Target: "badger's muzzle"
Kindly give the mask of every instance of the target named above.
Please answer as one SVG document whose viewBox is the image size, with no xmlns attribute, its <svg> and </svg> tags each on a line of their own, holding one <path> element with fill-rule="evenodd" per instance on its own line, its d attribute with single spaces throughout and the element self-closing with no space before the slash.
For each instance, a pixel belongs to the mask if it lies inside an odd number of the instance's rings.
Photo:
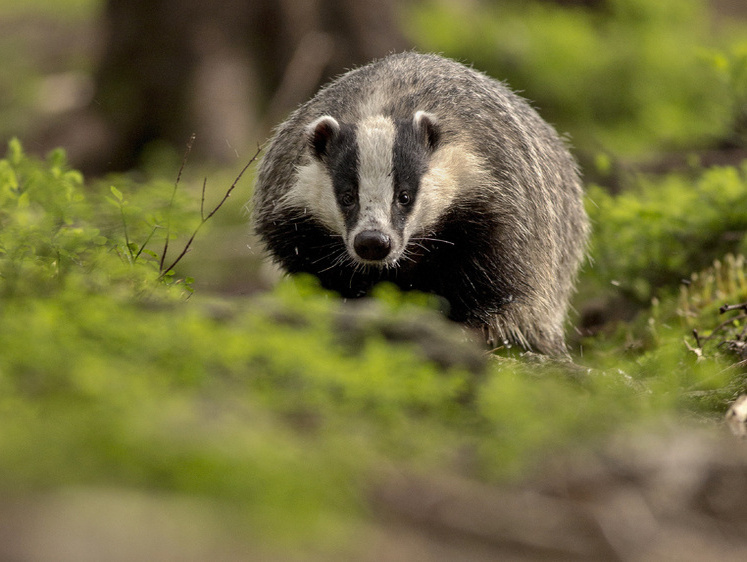
<svg viewBox="0 0 747 562">
<path fill-rule="evenodd" d="M 390 253 L 392 246 L 390 236 L 378 230 L 365 230 L 358 233 L 355 237 L 353 243 L 353 247 L 356 253 L 361 259 L 369 261 L 380 261 L 385 259 Z"/>
</svg>

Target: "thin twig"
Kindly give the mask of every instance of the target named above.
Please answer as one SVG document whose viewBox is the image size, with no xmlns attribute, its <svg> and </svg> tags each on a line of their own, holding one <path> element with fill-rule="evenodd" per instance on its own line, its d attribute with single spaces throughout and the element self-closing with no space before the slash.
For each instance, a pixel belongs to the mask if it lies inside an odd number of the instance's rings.
<svg viewBox="0 0 747 562">
<path fill-rule="evenodd" d="M 696 341 L 696 344 L 697 348 L 702 348 L 702 344 L 701 343 L 699 334 L 697 330 L 697 329 L 694 328 L 692 331 L 694 337 Z"/>
<path fill-rule="evenodd" d="M 740 303 L 742 304 L 732 305 L 724 305 L 719 308 L 719 313 L 722 314 L 726 312 L 732 311 L 735 310 L 740 310 L 747 311 L 747 303 Z"/>
<path fill-rule="evenodd" d="M 710 340 L 715 337 L 717 333 L 727 326 L 733 324 L 734 321 L 738 321 L 747 318 L 747 315 L 743 314 L 740 314 L 721 323 L 712 330 L 710 335 L 706 336 L 700 336 L 701 341 L 706 341 Z"/>
<path fill-rule="evenodd" d="M 218 211 L 230 196 L 232 192 L 235 188 L 243 175 L 247 170 L 258 158 L 262 150 L 262 146 L 258 145 L 256 152 L 249 161 L 239 173 L 232 184 L 227 191 L 222 199 L 218 204 L 208 215 L 204 220 L 207 221 Z"/>
<path fill-rule="evenodd" d="M 195 229 L 181 252 L 171 264 L 166 268 L 161 267 L 161 272 L 158 279 L 162 278 L 177 265 L 189 250 L 196 236 L 202 227 L 223 205 L 230 196 L 245 172 L 257 160 L 263 147 L 258 145 L 257 151 L 239 173 L 218 204 L 205 217 L 204 212 L 204 202 L 206 186 L 206 178 L 203 183 L 201 209 L 201 221 Z"/>
<path fill-rule="evenodd" d="M 136 260 L 135 256 L 133 256 L 132 250 L 130 246 L 130 243 L 127 224 L 126 219 L 124 212 L 124 208 L 122 203 L 120 200 L 119 205 L 122 220 L 126 246 L 127 250 L 130 260 L 130 264 L 134 263 Z"/>
<path fill-rule="evenodd" d="M 195 139 L 197 135 L 193 132 L 188 141 L 186 149 L 177 176 L 169 205 L 167 210 L 166 229 L 166 233 L 164 247 L 161 256 L 159 266 L 159 270 L 163 276 L 163 269 L 169 245 L 170 229 L 171 214 L 176 194 L 183 171 L 185 167 Z"/>
<path fill-rule="evenodd" d="M 204 212 L 205 196 L 206 192 L 206 188 L 207 178 L 204 178 L 201 192 L 201 196 L 200 215 L 202 221 L 205 221 Z"/>
<path fill-rule="evenodd" d="M 148 236 L 144 242 L 140 247 L 136 255 L 134 256 L 134 260 L 137 261 L 137 260 L 143 251 L 146 247 L 148 243 L 158 229 L 161 228 L 159 225 L 155 225 Z"/>
</svg>

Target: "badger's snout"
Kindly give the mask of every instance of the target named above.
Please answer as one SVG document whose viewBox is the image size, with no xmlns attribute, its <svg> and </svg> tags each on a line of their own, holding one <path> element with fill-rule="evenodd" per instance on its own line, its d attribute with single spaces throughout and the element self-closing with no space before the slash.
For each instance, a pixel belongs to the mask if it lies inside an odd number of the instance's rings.
<svg viewBox="0 0 747 562">
<path fill-rule="evenodd" d="M 364 230 L 356 235 L 353 242 L 353 247 L 356 253 L 361 259 L 371 261 L 379 261 L 385 259 L 390 253 L 392 246 L 390 236 L 378 230 Z"/>
</svg>

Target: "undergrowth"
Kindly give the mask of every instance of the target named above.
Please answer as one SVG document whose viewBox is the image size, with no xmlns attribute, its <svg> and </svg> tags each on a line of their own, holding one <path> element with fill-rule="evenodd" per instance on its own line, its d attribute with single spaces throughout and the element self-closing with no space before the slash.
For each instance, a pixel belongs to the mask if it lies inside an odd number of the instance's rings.
<svg viewBox="0 0 747 562">
<path fill-rule="evenodd" d="M 686 174 L 671 174 L 658 178 L 638 177 L 632 187 L 615 196 L 600 186 L 587 187 L 587 208 L 593 224 L 592 254 L 595 266 L 588 273 L 600 281 L 614 281 L 622 292 L 644 305 L 662 288 L 675 287 L 693 273 L 710 266 L 715 259 L 721 259 L 727 254 L 741 254 L 747 252 L 747 209 L 743 204 L 747 187 L 747 163 L 739 167 L 722 167 Z"/>
<path fill-rule="evenodd" d="M 395 334 L 412 333 L 413 318 L 449 341 L 464 343 L 462 331 L 441 318 L 423 295 L 406 295 L 383 286 L 365 318 L 385 318 L 360 329 L 350 325 L 350 308 L 306 277 L 286 279 L 271 294 L 245 299 L 191 296 L 186 278 L 174 273 L 164 253 L 170 239 L 174 258 L 211 213 L 193 210 L 200 205 L 165 182 L 134 185 L 125 181 L 89 186 L 57 150 L 44 162 L 26 156 L 16 140 L 0 163 L 0 431 L 0 494 L 13 495 L 84 486 L 116 487 L 209 498 L 227 518 L 286 544 L 321 541 L 367 517 L 366 489 L 387 469 L 456 474 L 491 482 L 525 476 L 553 455 L 573 447 L 591 447 L 624 428 L 658 424 L 681 415 L 717 420 L 727 403 L 744 390 L 744 371 L 726 345 L 705 346 L 718 321 L 713 309 L 744 299 L 745 260 L 727 257 L 719 267 L 697 274 L 683 290 L 664 293 L 633 322 L 583 340 L 585 353 L 570 363 L 478 356 L 478 360 L 460 361 L 446 342 L 431 350 L 418 335 L 403 339 Z M 600 241 L 627 220 L 636 221 L 641 237 L 650 214 L 622 197 L 614 204 L 595 193 L 599 276 L 648 278 L 645 266 L 626 266 L 622 257 L 649 249 L 622 235 L 615 240 L 616 252 L 604 258 Z M 719 186 L 706 192 L 728 211 L 746 191 L 741 170 L 718 170 L 704 174 L 694 185 Z M 693 186 L 684 179 L 670 179 L 658 197 L 678 198 Z M 674 252 L 666 235 L 656 231 L 664 250 L 651 250 L 651 260 Z M 718 227 L 703 211 L 698 228 Z M 661 263 L 662 272 L 680 271 L 681 264 Z M 670 213 L 687 212 L 687 200 Z M 668 207 L 654 196 L 647 205 Z M 713 232 L 689 243 L 705 244 Z M 380 326 L 401 325 L 408 328 L 394 331 Z"/>
</svg>

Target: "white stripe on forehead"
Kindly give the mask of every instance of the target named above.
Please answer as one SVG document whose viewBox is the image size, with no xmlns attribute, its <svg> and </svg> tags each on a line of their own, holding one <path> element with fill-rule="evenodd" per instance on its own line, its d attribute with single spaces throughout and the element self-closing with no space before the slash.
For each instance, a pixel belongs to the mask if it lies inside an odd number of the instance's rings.
<svg viewBox="0 0 747 562">
<path fill-rule="evenodd" d="M 393 150 L 396 134 L 394 122 L 389 118 L 378 116 L 366 118 L 357 126 L 359 197 L 360 210 L 359 215 L 359 229 L 364 229 L 370 227 L 384 227 L 389 225 L 393 198 Z"/>
</svg>

